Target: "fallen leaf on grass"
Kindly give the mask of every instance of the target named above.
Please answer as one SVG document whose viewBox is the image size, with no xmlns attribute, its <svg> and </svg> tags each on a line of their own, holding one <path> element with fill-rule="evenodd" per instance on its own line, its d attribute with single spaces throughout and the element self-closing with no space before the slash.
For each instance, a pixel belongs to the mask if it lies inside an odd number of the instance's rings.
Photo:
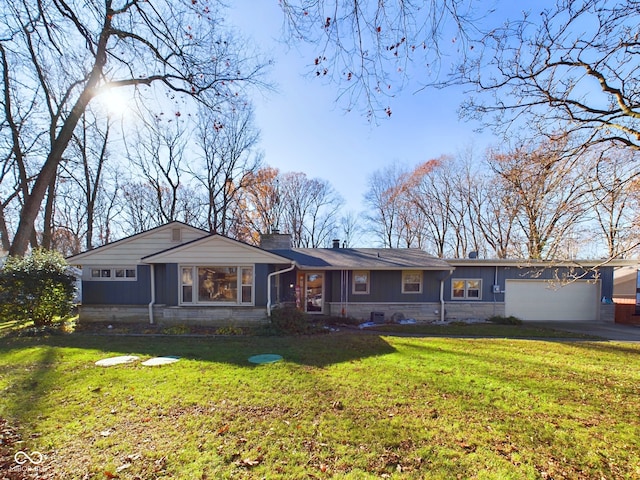
<svg viewBox="0 0 640 480">
<path fill-rule="evenodd" d="M 109 471 L 105 471 L 104 473 L 106 478 L 111 479 L 117 478 L 118 476 Z"/>
<path fill-rule="evenodd" d="M 133 465 L 130 463 L 126 463 L 116 468 L 116 472 L 119 473 L 122 471 L 127 469 L 131 467 Z"/>
<path fill-rule="evenodd" d="M 230 428 L 230 427 L 229 423 L 218 429 L 217 432 L 218 435 L 222 435 L 228 432 Z"/>
<path fill-rule="evenodd" d="M 239 466 L 249 467 L 250 468 L 259 465 L 264 459 L 263 455 L 259 455 L 255 460 L 247 458 L 243 459 L 238 462 L 237 462 Z"/>
</svg>

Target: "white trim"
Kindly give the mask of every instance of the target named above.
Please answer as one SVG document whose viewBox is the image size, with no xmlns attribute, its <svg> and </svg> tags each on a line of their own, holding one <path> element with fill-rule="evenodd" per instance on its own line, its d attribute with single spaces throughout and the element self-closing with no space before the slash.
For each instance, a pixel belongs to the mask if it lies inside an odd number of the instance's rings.
<svg viewBox="0 0 640 480">
<path fill-rule="evenodd" d="M 451 281 L 451 301 L 482 301 L 482 279 L 478 278 L 452 278 Z M 477 290 L 475 289 L 469 289 L 469 282 L 479 282 L 478 293 L 478 297 L 469 296 L 469 290 Z M 463 290 L 464 294 L 462 297 L 458 296 L 454 296 L 454 291 L 459 289 L 454 288 L 454 282 L 464 282 Z"/>
<path fill-rule="evenodd" d="M 323 271 L 308 270 L 302 272 L 304 275 L 304 289 L 302 293 L 303 309 L 304 312 L 311 315 L 318 315 L 323 314 L 324 310 L 325 299 L 326 293 L 326 273 Z M 321 292 L 321 299 L 320 310 L 313 310 L 309 311 L 307 307 L 308 280 L 308 275 L 317 275 L 322 277 Z"/>
<path fill-rule="evenodd" d="M 238 307 L 251 307 L 255 306 L 255 302 L 256 268 L 254 264 L 178 264 L 178 305 L 186 307 L 191 306 L 218 307 L 229 307 L 233 306 Z M 202 268 L 216 268 L 215 267 L 236 268 L 236 296 L 235 301 L 203 301 L 199 300 L 199 275 L 198 270 Z M 183 269 L 191 269 L 192 273 L 192 302 L 185 302 L 183 298 L 183 286 L 182 277 Z M 247 268 L 252 270 L 252 284 L 242 284 L 242 270 Z M 251 286 L 251 302 L 242 302 L 242 286 Z"/>
<path fill-rule="evenodd" d="M 98 266 L 94 265 L 95 266 L 87 266 L 83 268 L 82 280 L 90 282 L 97 282 L 104 281 L 113 282 L 113 281 L 117 282 L 138 281 L 137 265 Z M 134 276 L 132 277 L 127 275 L 127 271 L 134 271 Z M 117 270 L 122 270 L 123 276 L 117 276 Z M 95 276 L 93 275 L 94 271 L 100 271 L 100 276 Z M 108 276 L 101 275 L 106 271 L 110 272 Z"/>
<path fill-rule="evenodd" d="M 401 293 L 409 295 L 416 294 L 423 294 L 424 276 L 422 270 L 411 269 L 407 269 L 402 271 L 401 278 Z M 420 278 L 419 281 L 419 287 L 418 291 L 406 291 L 405 288 L 406 283 L 405 280 L 405 274 L 418 274 Z"/>
<path fill-rule="evenodd" d="M 352 286 L 351 290 L 353 295 L 370 295 L 370 288 L 371 272 L 368 270 L 359 269 L 361 270 L 352 270 Z M 362 274 L 366 275 L 366 283 L 363 284 L 367 287 L 365 291 L 357 291 L 355 287 L 358 285 L 362 285 L 362 283 L 356 283 L 356 277 L 358 274 L 362 275 Z"/>
<path fill-rule="evenodd" d="M 150 265 L 150 291 L 151 289 L 150 301 L 148 305 L 149 318 L 149 322 L 152 326 L 154 323 L 153 308 L 155 301 L 155 284 L 154 265 Z"/>
<path fill-rule="evenodd" d="M 290 272 L 295 269 L 296 265 L 293 261 L 292 264 L 288 268 L 270 273 L 267 277 L 267 316 L 270 317 L 271 315 L 271 281 L 274 276 Z"/>
</svg>

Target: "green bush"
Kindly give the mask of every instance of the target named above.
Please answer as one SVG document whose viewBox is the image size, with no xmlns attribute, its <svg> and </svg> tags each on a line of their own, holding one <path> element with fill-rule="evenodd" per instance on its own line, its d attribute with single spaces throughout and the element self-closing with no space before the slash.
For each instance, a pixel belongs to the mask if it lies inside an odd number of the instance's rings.
<svg viewBox="0 0 640 480">
<path fill-rule="evenodd" d="M 9 257 L 0 271 L 0 315 L 2 319 L 23 322 L 32 320 L 36 326 L 46 326 L 57 320 L 69 317 L 73 310 L 73 302 L 75 291 L 75 278 L 68 270 L 68 265 L 63 257 L 57 252 L 41 250 L 36 250 L 31 255 L 23 257 Z"/>
<path fill-rule="evenodd" d="M 183 335 L 192 333 L 192 328 L 188 325 L 181 324 L 179 325 L 175 325 L 168 327 L 162 328 L 162 333 L 168 335 Z"/>
<path fill-rule="evenodd" d="M 315 330 L 315 326 L 310 321 L 307 315 L 300 310 L 294 307 L 284 307 L 275 309 L 271 313 L 271 324 L 276 333 L 285 334 L 301 334 L 310 333 Z"/>
<path fill-rule="evenodd" d="M 497 315 L 498 316 L 493 316 L 487 319 L 490 322 L 502 325 L 522 325 L 522 320 L 514 316 L 510 316 L 506 317 Z"/>
<path fill-rule="evenodd" d="M 216 329 L 215 334 L 218 335 L 243 335 L 244 333 L 243 329 L 241 327 L 233 326 L 224 326 Z"/>
</svg>

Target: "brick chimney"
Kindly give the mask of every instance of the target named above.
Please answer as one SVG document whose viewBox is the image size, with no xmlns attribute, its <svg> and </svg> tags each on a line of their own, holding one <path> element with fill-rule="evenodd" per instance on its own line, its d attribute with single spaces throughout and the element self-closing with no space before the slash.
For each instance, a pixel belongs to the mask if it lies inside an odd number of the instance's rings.
<svg viewBox="0 0 640 480">
<path fill-rule="evenodd" d="M 292 238 L 290 234 L 272 233 L 267 234 L 261 234 L 260 245 L 261 248 L 267 250 L 286 250 L 292 248 Z"/>
</svg>

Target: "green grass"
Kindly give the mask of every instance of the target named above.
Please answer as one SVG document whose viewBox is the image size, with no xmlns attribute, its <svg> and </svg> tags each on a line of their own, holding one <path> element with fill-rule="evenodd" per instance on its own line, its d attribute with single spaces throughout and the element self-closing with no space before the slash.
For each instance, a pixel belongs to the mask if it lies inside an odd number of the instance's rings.
<svg viewBox="0 0 640 480">
<path fill-rule="evenodd" d="M 180 479 L 271 478 L 523 479 L 554 478 L 640 478 L 640 345 L 605 342 L 558 342 L 507 339 L 415 338 L 343 332 L 326 335 L 291 337 L 107 337 L 74 334 L 41 338 L 0 338 L 0 415 L 18 428 L 25 441 L 4 454 L 11 459 L 17 450 L 42 452 L 47 458 L 37 469 L 58 478 Z M 107 356 L 137 354 L 143 359 L 158 355 L 181 355 L 178 363 L 161 367 L 143 367 L 140 362 L 107 368 L 96 367 L 93 362 Z M 246 358 L 258 353 L 278 353 L 285 361 L 268 365 L 251 365 Z"/>
<path fill-rule="evenodd" d="M 591 335 L 526 325 L 504 325 L 488 323 L 453 323 L 444 325 L 430 324 L 382 324 L 368 329 L 378 332 L 433 336 L 445 336 L 450 337 L 454 336 L 471 337 L 523 338 L 566 339 L 570 338 L 587 339 L 599 339 Z"/>
</svg>

